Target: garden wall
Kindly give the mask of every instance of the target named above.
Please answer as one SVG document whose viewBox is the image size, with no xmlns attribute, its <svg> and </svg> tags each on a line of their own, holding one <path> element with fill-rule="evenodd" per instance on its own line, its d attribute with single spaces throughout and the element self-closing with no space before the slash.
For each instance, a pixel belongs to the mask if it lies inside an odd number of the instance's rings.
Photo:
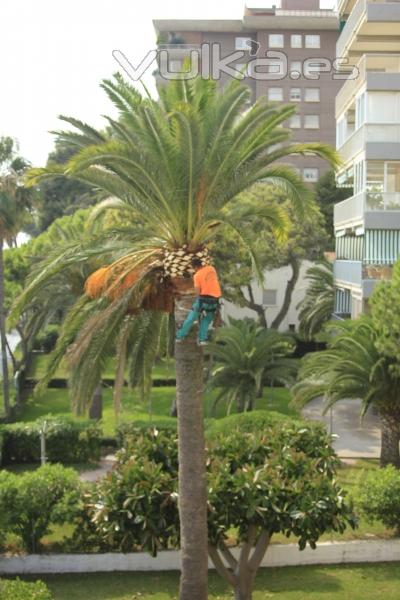
<svg viewBox="0 0 400 600">
<path fill-rule="evenodd" d="M 180 560 L 179 551 L 159 552 L 157 558 L 152 558 L 148 553 L 124 553 L 91 554 L 29 555 L 24 556 L 0 557 L 0 575 L 35 574 L 69 573 L 107 572 L 114 571 L 167 571 L 180 569 Z M 298 546 L 294 544 L 286 545 L 271 545 L 262 563 L 262 567 L 275 567 L 326 564 L 337 564 L 400 561 L 400 540 L 395 540 L 382 540 L 320 543 L 315 551 L 307 547 L 304 551 L 299 551 Z M 210 562 L 209 567 L 214 568 Z"/>
</svg>

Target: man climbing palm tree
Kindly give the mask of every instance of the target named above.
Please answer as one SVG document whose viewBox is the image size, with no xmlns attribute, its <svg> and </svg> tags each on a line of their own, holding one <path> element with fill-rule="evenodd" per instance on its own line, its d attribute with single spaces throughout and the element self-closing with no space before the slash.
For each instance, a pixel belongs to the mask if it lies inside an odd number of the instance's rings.
<svg viewBox="0 0 400 600">
<path fill-rule="evenodd" d="M 196 257 L 192 259 L 191 264 L 195 272 L 193 279 L 195 288 L 198 296 L 194 302 L 188 316 L 180 328 L 177 333 L 176 340 L 179 342 L 187 336 L 191 330 L 194 323 L 199 322 L 199 345 L 207 345 L 208 341 L 208 330 L 214 319 L 219 307 L 219 300 L 222 294 L 216 270 L 213 266 L 204 264 L 200 258 Z"/>
</svg>

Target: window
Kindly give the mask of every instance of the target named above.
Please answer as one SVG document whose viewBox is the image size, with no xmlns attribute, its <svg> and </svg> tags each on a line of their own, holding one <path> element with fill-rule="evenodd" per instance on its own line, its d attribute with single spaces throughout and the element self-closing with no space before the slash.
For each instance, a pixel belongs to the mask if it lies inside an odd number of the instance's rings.
<svg viewBox="0 0 400 600">
<path fill-rule="evenodd" d="M 284 46 L 284 35 L 282 34 L 270 34 L 269 37 L 269 47 L 272 48 L 283 48 Z"/>
<path fill-rule="evenodd" d="M 356 103 L 355 124 L 355 128 L 358 129 L 361 125 L 365 123 L 365 116 L 366 94 L 365 92 L 356 98 Z"/>
<path fill-rule="evenodd" d="M 296 330 L 296 325 L 294 324 L 289 324 L 289 331 L 291 332 L 295 332 Z"/>
<path fill-rule="evenodd" d="M 317 182 L 318 180 L 319 173 L 319 169 L 317 168 L 304 168 L 303 171 L 303 180 L 307 182 Z"/>
<path fill-rule="evenodd" d="M 276 306 L 277 304 L 277 290 L 275 289 L 264 289 L 263 292 L 263 305 L 266 306 Z"/>
<path fill-rule="evenodd" d="M 269 88 L 268 91 L 268 99 L 269 101 L 282 102 L 283 100 L 283 89 L 281 88 Z"/>
<path fill-rule="evenodd" d="M 320 48 L 320 35 L 306 35 L 305 38 L 305 47 L 308 48 Z"/>
<path fill-rule="evenodd" d="M 302 35 L 294 34 L 292 35 L 291 36 L 291 47 L 294 48 L 302 48 Z"/>
<path fill-rule="evenodd" d="M 251 38 L 245 37 L 236 37 L 235 40 L 235 50 L 249 51 L 252 50 L 253 41 Z"/>
<path fill-rule="evenodd" d="M 305 90 L 305 94 L 304 98 L 306 102 L 320 102 L 320 89 L 318 88 L 308 88 Z"/>
<path fill-rule="evenodd" d="M 302 65 L 301 61 L 292 61 L 290 64 L 290 77 L 293 79 L 298 79 L 302 74 Z"/>
<path fill-rule="evenodd" d="M 306 115 L 304 118 L 304 127 L 307 129 L 319 129 L 320 125 L 319 120 L 319 115 Z"/>
<path fill-rule="evenodd" d="M 299 88 L 291 88 L 290 93 L 290 101 L 293 102 L 300 102 L 302 98 L 301 89 Z"/>
<path fill-rule="evenodd" d="M 300 115 L 296 115 L 298 114 L 294 115 L 290 118 L 289 125 L 290 128 L 295 129 L 301 128 L 301 119 Z"/>
</svg>

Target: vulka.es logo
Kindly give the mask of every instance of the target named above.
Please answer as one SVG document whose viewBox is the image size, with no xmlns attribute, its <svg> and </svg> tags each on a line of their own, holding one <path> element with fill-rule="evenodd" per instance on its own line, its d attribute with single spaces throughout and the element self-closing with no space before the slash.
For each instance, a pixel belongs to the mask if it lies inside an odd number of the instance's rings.
<svg viewBox="0 0 400 600">
<path fill-rule="evenodd" d="M 360 73 L 356 66 L 348 64 L 348 59 L 338 58 L 332 60 L 325 57 L 311 57 L 301 61 L 296 61 L 296 69 L 291 65 L 287 56 L 284 52 L 269 50 L 261 57 L 260 47 L 258 43 L 253 44 L 250 52 L 243 50 L 238 50 L 226 56 L 222 56 L 220 43 L 205 43 L 197 48 L 181 45 L 182 50 L 186 48 L 185 61 L 172 59 L 171 54 L 172 50 L 167 45 L 163 48 L 150 50 L 136 67 L 131 63 L 123 52 L 119 50 L 114 50 L 113 55 L 115 59 L 133 81 L 139 81 L 152 65 L 158 67 L 158 75 L 165 80 L 183 79 L 192 79 L 200 76 L 206 79 L 219 80 L 223 77 L 241 78 L 246 77 L 256 80 L 277 81 L 288 77 L 295 80 L 301 77 L 312 80 L 319 80 L 322 73 L 331 73 L 332 79 L 339 80 L 356 79 Z M 174 46 L 173 51 L 179 50 L 180 46 Z"/>
</svg>

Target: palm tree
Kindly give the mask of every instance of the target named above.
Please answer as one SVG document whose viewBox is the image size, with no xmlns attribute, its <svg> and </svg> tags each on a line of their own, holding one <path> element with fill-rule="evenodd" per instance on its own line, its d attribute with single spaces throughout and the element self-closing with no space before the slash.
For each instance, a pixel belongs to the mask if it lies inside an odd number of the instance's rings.
<svg viewBox="0 0 400 600">
<path fill-rule="evenodd" d="M 29 214 L 29 199 L 31 194 L 21 184 L 21 175 L 27 165 L 21 157 L 15 155 L 15 142 L 10 138 L 0 138 L 0 332 L 3 397 L 5 417 L 9 419 L 11 412 L 6 331 L 6 316 L 4 286 L 4 243 L 11 247 L 16 245 L 16 236 L 27 222 Z"/>
<path fill-rule="evenodd" d="M 297 306 L 298 310 L 300 307 L 299 318 L 299 330 L 306 340 L 312 340 L 322 329 L 325 324 L 331 320 L 334 309 L 334 292 L 333 269 L 333 263 L 327 259 L 323 259 L 308 269 L 306 275 L 306 279 L 310 281 L 304 299 Z"/>
<path fill-rule="evenodd" d="M 229 414 L 233 403 L 237 403 L 237 412 L 252 411 L 259 390 L 265 381 L 276 381 L 286 384 L 293 384 L 295 380 L 298 362 L 287 357 L 294 351 L 295 343 L 291 336 L 282 334 L 274 330 L 267 330 L 251 320 L 237 321 L 230 318 L 230 323 L 219 330 L 211 349 L 213 359 L 217 363 L 211 374 L 210 385 L 220 390 L 214 402 L 214 409 L 220 400 L 226 400 Z"/>
<path fill-rule="evenodd" d="M 323 396 L 325 400 L 324 413 L 338 401 L 344 399 L 362 399 L 362 417 L 371 406 L 376 408 L 380 414 L 382 439 L 381 446 L 381 465 L 393 464 L 400 468 L 399 444 L 400 436 L 400 380 L 391 367 L 395 361 L 383 356 L 376 348 L 377 331 L 368 317 L 363 317 L 355 321 L 343 321 L 333 322 L 326 327 L 333 335 L 326 350 L 310 354 L 306 356 L 299 374 L 299 382 L 293 387 L 294 403 L 298 406 L 303 406 L 312 400 Z"/>
<path fill-rule="evenodd" d="M 76 147 L 77 153 L 67 165 L 53 166 L 32 172 L 32 182 L 62 174 L 79 179 L 109 193 L 110 197 L 96 211 L 122 210 L 125 215 L 125 227 L 116 228 L 113 235 L 97 236 L 91 243 L 75 244 L 68 250 L 50 257 L 48 266 L 27 288 L 16 310 L 21 308 L 34 290 L 56 271 L 61 271 L 72 263 L 85 262 L 95 255 L 107 268 L 106 282 L 98 286 L 100 297 L 83 300 L 72 312 L 87 311 L 94 305 L 93 316 L 78 339 L 85 348 L 79 368 L 80 378 L 77 400 L 78 408 L 93 392 L 101 366 L 101 356 L 107 346 L 115 341 L 128 310 L 135 312 L 144 307 L 150 309 L 168 295 L 173 285 L 176 325 L 181 324 L 195 297 L 190 281 L 190 259 L 199 254 L 207 263 L 207 245 L 224 224 L 241 234 L 240 221 L 230 209 L 230 203 L 237 194 L 262 180 L 283 187 L 299 211 L 304 211 L 311 192 L 291 168 L 276 162 L 293 154 L 313 153 L 334 163 L 338 160 L 331 147 L 319 143 L 285 145 L 291 133 L 282 126 L 296 110 L 293 106 L 269 105 L 261 98 L 247 111 L 250 90 L 236 80 L 220 92 L 215 81 L 201 79 L 172 81 L 161 89 L 159 102 L 141 94 L 117 75 L 113 81 L 104 81 L 102 86 L 119 110 L 119 120 L 108 118 L 107 131 L 100 132 L 75 119 L 63 118 L 78 132 L 60 132 L 59 139 Z M 182 564 L 180 595 L 182 600 L 204 600 L 207 596 L 207 519 L 205 462 L 202 402 L 202 353 L 193 334 L 175 349 L 178 411 L 181 540 Z M 280 209 L 266 205 L 256 211 L 259 217 L 267 219 L 281 232 L 285 226 L 285 219 Z M 80 330 L 72 328 L 62 343 L 73 342 Z M 155 315 L 152 326 L 159 331 L 163 321 Z M 251 250 L 241 235 L 242 242 Z"/>
</svg>

